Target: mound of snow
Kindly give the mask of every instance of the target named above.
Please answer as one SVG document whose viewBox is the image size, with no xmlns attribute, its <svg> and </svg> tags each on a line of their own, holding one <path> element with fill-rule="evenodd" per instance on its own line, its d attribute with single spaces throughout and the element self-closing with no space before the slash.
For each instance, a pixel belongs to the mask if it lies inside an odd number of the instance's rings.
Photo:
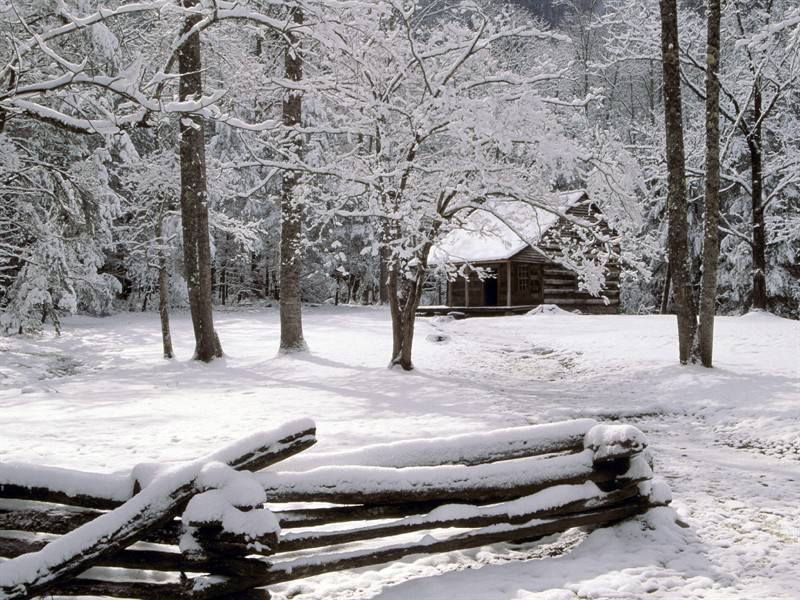
<svg viewBox="0 0 800 600">
<path fill-rule="evenodd" d="M 450 341 L 450 336 L 445 334 L 437 333 L 427 334 L 426 339 L 427 341 L 435 343 L 444 343 Z"/>
<path fill-rule="evenodd" d="M 452 314 L 442 315 L 432 318 L 431 322 L 435 324 L 443 324 L 452 322 L 454 319 L 454 315 L 453 317 Z"/>
<path fill-rule="evenodd" d="M 568 315 L 572 316 L 574 314 L 569 311 L 562 309 L 556 305 L 552 304 L 542 304 L 533 309 L 525 314 L 530 315 L 540 315 L 538 314 L 555 316 L 560 315 Z"/>
</svg>

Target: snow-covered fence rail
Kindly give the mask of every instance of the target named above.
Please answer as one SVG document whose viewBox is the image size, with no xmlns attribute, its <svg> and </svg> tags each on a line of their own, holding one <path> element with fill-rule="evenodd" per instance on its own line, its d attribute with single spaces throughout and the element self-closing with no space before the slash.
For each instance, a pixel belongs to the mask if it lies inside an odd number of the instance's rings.
<svg viewBox="0 0 800 600">
<path fill-rule="evenodd" d="M 312 422 L 294 423 L 275 432 L 254 436 L 206 459 L 173 468 L 139 467 L 128 476 L 94 476 L 75 472 L 0 464 L 0 555 L 12 559 L 0 563 L 0 598 L 29 598 L 43 593 L 138 598 L 269 598 L 266 586 L 284 581 L 395 560 L 410 555 L 444 552 L 500 542 L 531 540 L 579 526 L 596 527 L 610 524 L 669 501 L 668 491 L 653 483 L 644 437 L 635 427 L 598 424 L 589 418 L 562 423 L 514 428 L 472 435 L 382 444 L 345 452 L 296 454 L 315 442 Z M 262 470 L 282 460 L 281 470 Z"/>
<path fill-rule="evenodd" d="M 261 470 L 315 443 L 313 422 L 299 421 L 273 431 L 253 435 L 214 454 L 194 462 L 162 469 L 143 469 L 130 490 L 142 489 L 118 507 L 99 515 L 66 534 L 42 543 L 37 531 L 33 537 L 18 534 L 17 551 L 8 552 L 12 558 L 0 564 L 0 599 L 28 598 L 50 592 L 89 595 L 114 595 L 133 598 L 189 597 L 196 588 L 204 593 L 193 597 L 208 597 L 216 589 L 226 587 L 227 577 L 198 578 L 189 582 L 179 581 L 175 589 L 168 591 L 157 583 L 122 582 L 123 591 L 115 594 L 97 593 L 107 583 L 92 579 L 85 570 L 100 565 L 126 568 L 234 575 L 263 567 L 262 562 L 245 560 L 248 532 L 255 529 L 259 536 L 277 533 L 277 521 L 271 529 L 271 514 L 262 515 L 255 511 L 253 517 L 235 506 L 241 501 L 249 508 L 265 502 L 263 490 L 255 482 L 234 477 L 236 470 Z M 197 525 L 186 521 L 180 541 L 183 552 L 174 556 L 165 551 L 127 548 L 170 522 L 182 512 L 186 515 L 209 516 L 208 522 Z M 28 471 L 24 465 L 5 465 L 0 474 L 0 493 L 21 496 L 23 500 L 36 499 L 42 492 L 37 469 Z M 54 492 L 67 493 L 81 501 L 93 495 L 93 480 L 89 477 L 54 481 Z M 233 542 L 209 534 L 209 529 L 234 534 Z M 14 533 L 4 536 L 6 550 L 13 548 Z M 99 479 L 96 488 L 102 489 L 104 481 Z M 213 510 L 204 510 L 204 504 L 210 504 Z M 244 551 L 238 555 L 233 554 L 238 547 Z M 18 530 L 26 524 L 22 522 L 14 529 Z M 218 554 L 217 543 L 224 548 Z M 220 524 L 213 522 L 218 515 Z"/>
</svg>

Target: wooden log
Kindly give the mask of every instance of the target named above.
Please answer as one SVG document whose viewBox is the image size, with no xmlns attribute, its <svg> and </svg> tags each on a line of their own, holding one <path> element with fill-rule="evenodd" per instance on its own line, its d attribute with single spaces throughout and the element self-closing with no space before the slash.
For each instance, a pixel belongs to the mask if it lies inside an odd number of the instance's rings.
<svg viewBox="0 0 800 600">
<path fill-rule="evenodd" d="M 359 521 L 402 517 L 410 515 L 426 513 L 445 503 L 444 501 L 415 502 L 385 505 L 356 505 L 274 511 L 282 529 L 302 528 L 351 521 Z"/>
<path fill-rule="evenodd" d="M 210 462 L 223 462 L 237 469 L 263 468 L 315 443 L 313 424 L 303 421 L 291 424 L 272 432 L 257 434 L 207 457 L 174 470 L 157 478 L 138 494 L 119 508 L 105 514 L 52 542 L 38 552 L 25 555 L 0 563 L 0 595 L 5 594 L 5 600 L 29 598 L 43 594 L 61 582 L 73 577 L 99 563 L 172 520 L 193 495 L 201 491 L 195 479 L 204 465 Z"/>
<path fill-rule="evenodd" d="M 11 499 L 2 499 L 0 503 L 0 529 L 3 529 L 64 534 L 102 515 L 104 511 L 88 508 L 82 508 L 50 503 L 44 503 Z"/>
<path fill-rule="evenodd" d="M 222 595 L 215 597 L 221 600 L 270 600 L 272 597 L 269 591 L 265 589 L 249 589 L 247 590 L 239 591 L 229 594 Z"/>
<path fill-rule="evenodd" d="M 649 507 L 646 503 L 631 503 L 621 506 L 549 519 L 536 520 L 520 525 L 493 526 L 460 534 L 441 540 L 435 540 L 427 536 L 416 542 L 373 549 L 314 556 L 276 563 L 270 567 L 271 574 L 259 583 L 266 585 L 313 576 L 336 571 L 369 566 L 397 560 L 411 555 L 440 553 L 523 539 L 537 538 L 556 533 L 575 527 L 588 526 L 595 527 L 609 525 L 643 512 Z"/>
<path fill-rule="evenodd" d="M 569 305 L 598 305 L 603 306 L 607 305 L 606 301 L 600 298 L 578 299 L 565 299 L 545 297 L 544 303 L 548 304 Z M 609 299 L 609 303 L 612 304 L 617 303 L 616 299 Z"/>
<path fill-rule="evenodd" d="M 273 510 L 278 519 L 282 530 L 311 527 L 351 521 L 362 521 L 397 518 L 428 513 L 438 507 L 454 501 L 441 499 L 418 502 L 414 501 L 398 502 L 390 504 L 372 504 L 337 506 L 316 508 L 281 510 Z M 633 473 L 627 476 L 631 463 L 629 459 L 622 458 L 596 465 L 595 469 L 603 470 L 603 476 L 595 478 L 594 482 L 603 492 L 610 492 L 630 484 L 635 484 L 650 478 L 653 473 Z M 515 498 L 513 491 L 509 491 L 510 496 L 506 500 Z M 490 503 L 472 501 L 472 504 L 485 504 Z M 640 457 L 635 455 L 633 461 L 638 461 Z"/>
<path fill-rule="evenodd" d="M 246 559 L 241 555 L 234 555 L 219 553 L 198 558 L 194 558 L 178 552 L 170 552 L 165 550 L 135 549 L 128 548 L 97 561 L 96 566 L 153 571 L 174 572 L 209 573 L 247 576 L 249 577 L 261 575 L 265 572 L 266 564 L 262 560 Z M 13 558 L 29 553 L 39 551 L 56 538 L 52 536 L 26 535 L 16 532 L 0 532 L 0 557 Z"/>
<path fill-rule="evenodd" d="M 201 585 L 197 585 L 201 580 L 195 580 L 193 586 L 184 597 L 193 600 L 206 600 L 215 599 L 238 600 L 267 600 L 271 597 L 267 590 L 254 588 L 262 587 L 260 582 L 270 577 L 227 577 L 223 578 L 215 577 L 208 581 L 203 581 Z"/>
<path fill-rule="evenodd" d="M 15 483 L 12 479 L 16 473 L 20 473 L 19 465 L 0 465 L 0 498 L 8 498 L 46 502 L 89 508 L 108 510 L 117 508 L 130 498 L 134 491 L 138 492 L 142 487 L 130 476 L 123 476 L 86 473 L 64 469 L 23 465 L 27 480 L 36 475 L 35 479 L 44 482 L 48 474 L 56 473 L 55 480 L 63 482 L 58 486 L 64 489 L 54 489 L 52 484 L 45 485 L 32 485 Z M 238 457 L 240 464 L 230 464 L 233 468 L 254 471 L 258 471 L 292 456 L 315 444 L 315 429 L 305 421 L 302 430 L 287 434 L 280 442 L 276 443 L 267 451 L 263 448 L 252 448 L 248 450 L 251 455 Z M 127 493 L 122 492 L 124 480 L 129 483 Z M 101 495 L 97 494 L 98 489 L 110 490 Z M 98 481 L 103 482 L 108 477 L 106 485 L 97 485 Z"/>
<path fill-rule="evenodd" d="M 271 554 L 278 546 L 278 534 L 274 532 L 254 537 L 247 535 L 225 531 L 220 524 L 203 524 L 195 527 L 193 536 L 204 550 L 213 553 L 223 553 L 233 555 L 245 555 L 254 553 L 263 554 Z"/>
<path fill-rule="evenodd" d="M 508 428 L 482 433 L 473 433 L 444 437 L 437 437 L 372 445 L 352 450 L 324 453 L 309 453 L 294 457 L 285 464 L 286 470 L 301 471 L 322 466 L 326 467 L 340 465 L 375 466 L 396 468 L 450 465 L 475 465 L 547 454 L 579 451 L 583 449 L 584 436 L 597 422 L 592 419 L 577 419 L 572 421 Z"/>
<path fill-rule="evenodd" d="M 631 484 L 621 489 L 606 493 L 599 492 L 589 497 L 558 505 L 543 506 L 537 509 L 526 510 L 520 500 L 489 507 L 461 506 L 453 506 L 456 516 L 439 515 L 435 512 L 428 515 L 407 518 L 392 522 L 344 530 L 330 531 L 315 531 L 282 535 L 279 544 L 279 551 L 284 552 L 386 537 L 423 530 L 443 528 L 473 528 L 505 523 L 520 524 L 534 519 L 573 514 L 603 507 L 612 507 L 639 497 L 638 484 Z"/>
<path fill-rule="evenodd" d="M 177 582 L 112 581 L 88 578 L 83 576 L 62 583 L 53 591 L 54 595 L 65 596 L 82 596 L 124 598 L 135 598 L 143 600 L 204 600 L 208 599 L 231 600 L 269 600 L 271 596 L 267 590 L 247 588 L 249 581 L 242 578 L 228 578 L 218 577 L 208 583 L 201 579 Z M 197 591 L 193 590 L 194 582 L 204 584 Z"/>
<path fill-rule="evenodd" d="M 259 477 L 271 502 L 327 502 L 335 504 L 386 504 L 459 501 L 471 504 L 497 502 L 531 494 L 555 485 L 578 484 L 588 481 L 612 483 L 619 475 L 614 469 L 594 468 L 592 451 L 586 450 L 580 453 L 549 458 L 526 458 L 474 466 L 449 466 L 394 469 L 378 467 L 323 467 L 304 473 L 284 472 L 261 473 Z"/>
<path fill-rule="evenodd" d="M 68 493 L 37 486 L 30 487 L 16 484 L 0 484 L 0 498 L 6 498 L 23 499 L 73 505 L 97 509 L 112 509 L 121 505 L 122 501 L 109 499 L 83 494 L 77 494 L 73 495 Z"/>
<path fill-rule="evenodd" d="M 141 600 L 154 600 L 179 599 L 187 597 L 187 584 L 178 582 L 109 581 L 86 578 L 81 577 L 58 583 L 53 589 L 52 594 L 59 596 L 78 596 L 124 598 L 135 598 Z"/>
<path fill-rule="evenodd" d="M 95 519 L 105 512 L 99 510 L 48 503 L 10 499 L 0 500 L 0 529 L 24 531 L 34 533 L 65 534 Z M 143 536 L 141 541 L 169 545 L 177 545 L 182 534 L 182 523 L 178 518 L 165 524 L 160 528 Z"/>
<path fill-rule="evenodd" d="M 134 480 L 131 474 L 114 474 L 92 473 L 62 468 L 19 463 L 0 463 L 0 497 L 42 500 L 67 504 L 76 504 L 90 508 L 105 509 L 113 508 L 131 497 L 134 487 Z"/>
</svg>

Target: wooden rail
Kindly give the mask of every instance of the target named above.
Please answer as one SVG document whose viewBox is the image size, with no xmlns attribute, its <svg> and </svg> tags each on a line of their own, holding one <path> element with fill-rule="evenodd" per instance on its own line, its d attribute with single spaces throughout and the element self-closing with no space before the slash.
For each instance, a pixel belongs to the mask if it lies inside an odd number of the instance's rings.
<svg viewBox="0 0 800 600">
<path fill-rule="evenodd" d="M 314 424 L 301 422 L 254 436 L 190 464 L 135 469 L 128 475 L 107 476 L 40 467 L 0 464 L 0 555 L 8 559 L 0 564 L 0 600 L 30 598 L 44 594 L 149 598 L 270 598 L 266 586 L 285 581 L 397 560 L 407 556 L 446 552 L 495 543 L 533 540 L 574 527 L 596 527 L 612 524 L 668 501 L 668 496 L 653 483 L 643 435 L 633 427 L 599 425 L 589 418 L 561 423 L 515 428 L 465 436 L 398 442 L 333 453 L 297 454 L 314 443 Z M 234 470 L 245 471 L 241 483 L 251 486 L 249 501 L 234 499 L 199 520 L 193 509 L 225 495 Z M 239 526 L 254 519 L 267 525 L 256 531 Z M 331 523 L 348 524 L 333 531 L 318 528 Z M 327 507 L 301 506 L 313 502 L 331 503 Z"/>
</svg>

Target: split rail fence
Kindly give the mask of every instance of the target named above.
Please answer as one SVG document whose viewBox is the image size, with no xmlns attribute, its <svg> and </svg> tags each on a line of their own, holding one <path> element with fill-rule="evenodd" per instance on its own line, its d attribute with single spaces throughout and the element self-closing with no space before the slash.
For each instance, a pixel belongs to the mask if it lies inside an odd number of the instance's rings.
<svg viewBox="0 0 800 600">
<path fill-rule="evenodd" d="M 315 443 L 315 425 L 307 419 L 249 437 L 198 461 L 177 465 L 141 465 L 125 475 L 104 475 L 14 463 L 0 463 L 0 558 L 0 599 L 7 600 L 52 595 L 154 599 L 269 598 L 268 585 L 336 571 L 385 563 L 412 555 L 440 553 L 497 543 L 531 541 L 575 527 L 593 528 L 612 524 L 669 502 L 668 488 L 652 480 L 651 462 L 642 432 L 629 425 L 601 425 L 590 419 L 439 438 L 398 442 L 335 453 L 300 453 Z"/>
</svg>

